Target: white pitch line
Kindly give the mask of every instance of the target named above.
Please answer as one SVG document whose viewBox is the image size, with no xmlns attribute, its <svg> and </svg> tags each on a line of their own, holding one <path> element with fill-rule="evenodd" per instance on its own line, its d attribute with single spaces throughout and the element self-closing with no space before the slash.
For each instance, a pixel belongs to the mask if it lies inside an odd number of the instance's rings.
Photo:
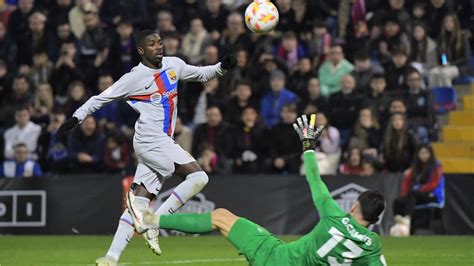
<svg viewBox="0 0 474 266">
<path fill-rule="evenodd" d="M 241 261 L 245 261 L 245 259 L 243 258 L 217 258 L 215 259 L 197 259 L 183 260 L 179 260 L 159 261 L 160 260 L 154 261 L 137 262 L 133 262 L 127 263 L 128 262 L 123 263 L 119 263 L 119 265 L 152 265 L 173 264 L 182 264 L 199 263 L 226 262 Z"/>
</svg>

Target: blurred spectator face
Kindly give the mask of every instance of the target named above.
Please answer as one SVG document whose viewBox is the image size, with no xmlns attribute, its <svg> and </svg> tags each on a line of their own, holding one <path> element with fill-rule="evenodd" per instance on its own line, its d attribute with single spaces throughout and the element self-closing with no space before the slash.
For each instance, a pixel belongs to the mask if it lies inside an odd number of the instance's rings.
<svg viewBox="0 0 474 266">
<path fill-rule="evenodd" d="M 308 82 L 308 91 L 310 98 L 318 98 L 320 95 L 320 84 L 318 79 L 316 78 L 310 78 Z"/>
<path fill-rule="evenodd" d="M 356 167 L 360 165 L 361 163 L 361 150 L 357 148 L 353 148 L 350 150 L 349 159 L 350 166 Z"/>
<path fill-rule="evenodd" d="M 99 24 L 99 18 L 97 14 L 98 13 L 92 12 L 88 12 L 83 15 L 84 24 L 87 29 L 92 29 L 98 26 Z"/>
<path fill-rule="evenodd" d="M 310 103 L 306 105 L 303 111 L 303 114 L 309 115 L 317 112 L 318 110 L 317 106 L 314 104 Z"/>
<path fill-rule="evenodd" d="M 243 20 L 241 15 L 236 13 L 233 13 L 229 15 L 227 21 L 227 27 L 230 33 L 235 34 L 239 34 L 242 32 L 243 28 Z"/>
<path fill-rule="evenodd" d="M 213 46 L 209 46 L 205 49 L 204 56 L 204 61 L 206 65 L 209 65 L 214 64 L 218 62 L 218 51 L 217 47 L 212 45 Z"/>
<path fill-rule="evenodd" d="M 40 33 L 44 32 L 45 25 L 46 21 L 47 20 L 45 15 L 41 13 L 37 12 L 34 12 L 29 18 L 29 26 L 30 30 L 34 33 Z"/>
<path fill-rule="evenodd" d="M 214 78 L 204 83 L 204 91 L 207 93 L 213 93 L 217 91 L 219 86 L 219 80 L 218 78 Z"/>
<path fill-rule="evenodd" d="M 76 53 L 77 53 L 77 49 L 74 43 L 63 43 L 61 50 L 61 54 L 72 58 L 75 57 Z"/>
<path fill-rule="evenodd" d="M 384 31 L 385 35 L 389 38 L 396 36 L 399 32 L 400 30 L 400 26 L 399 24 L 392 21 L 387 21 L 384 26 Z"/>
<path fill-rule="evenodd" d="M 0 62 L 0 78 L 3 78 L 8 72 L 6 64 L 4 62 Z"/>
<path fill-rule="evenodd" d="M 206 6 L 209 12 L 213 13 L 217 13 L 220 9 L 222 2 L 221 0 L 207 0 L 206 2 Z"/>
<path fill-rule="evenodd" d="M 316 125 L 319 126 L 325 126 L 329 123 L 328 122 L 327 118 L 325 114 L 320 112 L 321 113 L 317 113 L 316 120 Z"/>
<path fill-rule="evenodd" d="M 108 88 L 108 87 L 112 86 L 114 81 L 113 80 L 112 76 L 108 75 L 104 75 L 106 76 L 100 76 L 98 82 L 98 89 L 101 93 L 102 92 Z"/>
<path fill-rule="evenodd" d="M 264 69 L 269 73 L 270 73 L 277 69 L 277 65 L 275 61 L 273 59 L 269 59 L 264 61 Z"/>
<path fill-rule="evenodd" d="M 273 92 L 279 92 L 283 90 L 285 86 L 285 82 L 284 78 L 278 77 L 273 77 L 270 82 L 271 88 Z"/>
<path fill-rule="evenodd" d="M 443 25 L 446 31 L 450 32 L 454 31 L 456 24 L 453 17 L 448 15 L 449 16 L 445 16 L 445 18 L 443 20 Z"/>
<path fill-rule="evenodd" d="M 327 28 L 322 26 L 316 26 L 313 28 L 313 32 L 316 37 L 320 37 L 324 36 L 327 32 Z"/>
<path fill-rule="evenodd" d="M 14 150 L 15 161 L 18 162 L 23 162 L 27 161 L 27 160 L 29 156 L 29 152 L 27 147 L 25 146 L 27 145 L 16 145 L 16 146 Z"/>
<path fill-rule="evenodd" d="M 238 62 L 237 66 L 240 68 L 245 68 L 247 65 L 248 59 L 248 55 L 247 51 L 243 50 L 239 50 L 236 55 L 237 61 Z"/>
<path fill-rule="evenodd" d="M 397 100 L 395 100 L 391 103 L 390 108 L 390 113 L 406 113 L 406 108 L 405 104 L 401 101 Z"/>
<path fill-rule="evenodd" d="M 282 108 L 281 116 L 283 124 L 292 124 L 297 118 L 298 114 L 296 110 L 296 106 L 292 105 L 287 105 Z"/>
<path fill-rule="evenodd" d="M 409 90 L 414 90 L 421 89 L 422 85 L 422 78 L 420 74 L 416 72 L 413 72 L 409 74 L 407 78 L 407 83 Z"/>
<path fill-rule="evenodd" d="M 306 1 L 304 0 L 293 0 L 292 2 L 291 0 L 292 8 L 296 11 L 304 11 L 306 8 Z"/>
<path fill-rule="evenodd" d="M 26 78 L 24 77 L 19 77 L 15 79 L 13 85 L 13 89 L 16 95 L 23 95 L 29 92 L 30 85 Z"/>
<path fill-rule="evenodd" d="M 421 26 L 420 25 L 416 25 L 413 30 L 413 35 L 415 40 L 417 41 L 421 41 L 425 38 L 426 32 L 425 34 L 425 29 Z"/>
<path fill-rule="evenodd" d="M 239 84 L 237 87 L 237 97 L 239 101 L 241 101 L 245 102 L 249 100 L 252 94 L 252 91 L 250 86 L 246 84 Z"/>
<path fill-rule="evenodd" d="M 422 4 L 415 4 L 413 7 L 413 11 L 412 11 L 415 18 L 422 18 L 426 13 L 425 6 Z"/>
<path fill-rule="evenodd" d="M 48 57 L 47 53 L 43 52 L 41 53 L 35 53 L 33 57 L 33 64 L 36 66 L 43 66 L 47 64 L 49 60 Z"/>
<path fill-rule="evenodd" d="M 207 122 L 208 126 L 213 127 L 215 127 L 222 123 L 222 115 L 220 109 L 217 107 L 212 107 L 208 109 L 206 114 L 207 116 Z"/>
<path fill-rule="evenodd" d="M 368 162 L 363 162 L 363 170 L 361 174 L 361 175 L 366 176 L 373 176 L 371 175 L 375 174 L 375 168 L 373 164 L 374 163 Z"/>
<path fill-rule="evenodd" d="M 70 95 L 71 100 L 76 101 L 80 101 L 84 98 L 86 93 L 86 89 L 81 85 L 77 84 L 71 88 Z"/>
<path fill-rule="evenodd" d="M 91 136 L 95 133 L 97 126 L 96 121 L 92 116 L 88 116 L 83 122 L 80 126 L 81 131 L 82 131 L 85 136 Z"/>
<path fill-rule="evenodd" d="M 196 35 L 197 34 L 203 31 L 204 29 L 203 23 L 201 19 L 197 18 L 196 18 L 191 21 L 190 30 L 191 33 Z"/>
<path fill-rule="evenodd" d="M 443 6 L 446 1 L 447 0 L 431 0 L 431 3 L 435 8 L 439 8 Z"/>
<path fill-rule="evenodd" d="M 25 127 L 28 123 L 30 120 L 30 115 L 27 109 L 22 109 L 15 112 L 15 120 L 17 125 L 21 128 Z"/>
<path fill-rule="evenodd" d="M 58 25 L 57 29 L 57 33 L 58 37 L 62 40 L 65 40 L 70 36 L 71 32 L 70 25 L 67 23 L 62 24 Z"/>
<path fill-rule="evenodd" d="M 117 141 L 114 137 L 111 136 L 107 138 L 107 145 L 106 143 L 107 148 L 111 150 L 115 149 L 119 147 L 119 143 Z"/>
<path fill-rule="evenodd" d="M 164 32 L 173 30 L 173 18 L 172 14 L 168 11 L 160 11 L 158 14 L 158 27 L 159 31 Z"/>
<path fill-rule="evenodd" d="M 282 45 L 285 50 L 285 51 L 290 52 L 295 51 L 297 48 L 297 44 L 298 46 L 297 40 L 294 35 L 290 35 L 285 37 L 284 37 L 282 41 Z"/>
<path fill-rule="evenodd" d="M 405 122 L 404 117 L 400 114 L 394 114 L 392 117 L 392 126 L 395 130 L 399 131 L 400 130 L 404 127 Z"/>
<path fill-rule="evenodd" d="M 286 11 L 290 9 L 291 7 L 291 1 L 289 0 L 277 0 L 277 4 L 280 10 L 281 8 L 284 11 Z"/>
<path fill-rule="evenodd" d="M 30 12 L 33 8 L 34 4 L 34 0 L 19 0 L 18 5 L 19 8 L 21 12 L 25 14 Z"/>
<path fill-rule="evenodd" d="M 72 1 L 73 0 L 57 0 L 56 2 L 58 6 L 62 7 L 66 7 L 70 5 L 71 5 Z"/>
<path fill-rule="evenodd" d="M 373 126 L 373 122 L 374 118 L 372 112 L 369 108 L 363 108 L 365 109 L 361 109 L 359 113 L 359 120 L 361 124 L 364 128 L 370 128 Z"/>
<path fill-rule="evenodd" d="M 127 23 L 120 23 L 117 28 L 117 31 L 119 35 L 122 40 L 128 40 L 132 34 L 133 33 L 133 29 L 132 25 L 131 25 Z"/>
<path fill-rule="evenodd" d="M 398 53 L 394 55 L 393 54 L 392 58 L 394 65 L 398 68 L 405 66 L 405 65 L 407 61 L 407 56 L 401 53 Z"/>
<path fill-rule="evenodd" d="M 372 79 L 370 83 L 370 86 L 373 92 L 377 93 L 381 93 L 384 92 L 386 86 L 386 82 L 384 78 L 375 78 L 377 79 Z"/>
<path fill-rule="evenodd" d="M 392 9 L 397 10 L 401 10 L 403 8 L 405 1 L 406 0 L 389 0 L 389 3 Z"/>
<path fill-rule="evenodd" d="M 330 50 L 330 56 L 329 58 L 331 62 L 335 65 L 337 65 L 344 57 L 343 51 L 341 46 L 332 46 Z"/>
<path fill-rule="evenodd" d="M 0 22 L 0 39 L 3 39 L 5 37 L 6 33 L 6 31 L 5 26 L 3 22 Z"/>
<path fill-rule="evenodd" d="M 365 71 L 369 70 L 370 66 L 371 68 L 371 63 L 369 58 L 365 59 L 356 59 L 355 62 L 355 67 L 356 71 L 362 72 Z"/>
<path fill-rule="evenodd" d="M 421 162 L 423 163 L 427 163 L 431 157 L 431 153 L 430 152 L 426 147 L 422 147 L 419 151 L 418 153 L 418 157 Z"/>
<path fill-rule="evenodd" d="M 43 83 L 39 85 L 37 89 L 37 93 L 38 97 L 41 102 L 45 102 L 52 98 L 52 89 L 50 85 L 46 83 Z"/>
<path fill-rule="evenodd" d="M 252 107 L 248 107 L 243 110 L 241 117 L 241 119 L 245 126 L 250 127 L 254 127 L 257 121 L 258 115 L 257 111 Z"/>
<path fill-rule="evenodd" d="M 341 90 L 344 94 L 348 94 L 352 92 L 355 88 L 356 84 L 356 82 L 353 76 L 351 75 L 346 75 L 341 78 Z"/>
<path fill-rule="evenodd" d="M 309 73 L 311 70 L 311 63 L 310 59 L 306 58 L 302 58 L 298 63 L 298 68 L 300 72 L 305 73 Z"/>
<path fill-rule="evenodd" d="M 170 52 L 174 53 L 178 50 L 180 43 L 178 38 L 173 36 L 174 37 L 167 37 L 163 39 L 163 44 L 164 52 L 166 53 L 170 53 Z"/>
<path fill-rule="evenodd" d="M 51 129 L 57 130 L 64 122 L 66 118 L 65 114 L 61 113 L 56 114 L 52 115 L 51 124 L 49 125 L 53 128 Z"/>
</svg>

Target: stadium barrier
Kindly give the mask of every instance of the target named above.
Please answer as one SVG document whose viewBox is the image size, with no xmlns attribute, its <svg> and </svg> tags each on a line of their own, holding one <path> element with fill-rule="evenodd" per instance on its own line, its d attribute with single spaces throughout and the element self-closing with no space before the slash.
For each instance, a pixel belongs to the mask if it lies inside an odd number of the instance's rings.
<svg viewBox="0 0 474 266">
<path fill-rule="evenodd" d="M 111 234 L 115 231 L 119 217 L 123 209 L 123 190 L 128 186 L 131 177 L 124 179 L 116 175 L 98 175 L 90 176 L 74 175 L 69 176 L 22 179 L 0 179 L 0 234 Z M 246 217 L 264 226 L 276 234 L 303 234 L 312 229 L 318 218 L 305 178 L 300 176 L 262 175 L 247 176 L 213 176 L 204 190 L 191 200 L 180 211 L 187 212 L 203 212 L 222 207 L 226 208 L 238 215 Z M 329 176 L 323 178 L 334 197 L 346 212 L 360 193 L 368 189 L 376 189 L 383 193 L 387 200 L 387 207 L 379 224 L 375 225 L 373 229 L 384 235 L 393 223 L 392 203 L 399 193 L 400 184 L 402 179 L 401 175 L 389 175 L 384 174 L 369 177 Z M 470 175 L 446 175 L 446 205 L 442 212 L 445 234 L 474 234 L 474 210 L 472 206 L 474 196 L 471 191 L 474 186 L 474 177 Z M 173 178 L 167 181 L 158 199 L 163 202 L 179 182 L 179 178 Z"/>
</svg>

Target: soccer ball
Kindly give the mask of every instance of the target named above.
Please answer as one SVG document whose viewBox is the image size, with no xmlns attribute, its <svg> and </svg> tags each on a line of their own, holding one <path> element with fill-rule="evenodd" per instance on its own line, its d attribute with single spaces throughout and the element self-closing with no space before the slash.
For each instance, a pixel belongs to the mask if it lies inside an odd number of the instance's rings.
<svg viewBox="0 0 474 266">
<path fill-rule="evenodd" d="M 276 26 L 279 20 L 279 14 L 277 9 L 274 4 L 267 0 L 255 0 L 246 8 L 245 15 L 245 21 L 246 25 L 252 32 L 259 33 L 267 33 L 273 30 Z"/>
</svg>

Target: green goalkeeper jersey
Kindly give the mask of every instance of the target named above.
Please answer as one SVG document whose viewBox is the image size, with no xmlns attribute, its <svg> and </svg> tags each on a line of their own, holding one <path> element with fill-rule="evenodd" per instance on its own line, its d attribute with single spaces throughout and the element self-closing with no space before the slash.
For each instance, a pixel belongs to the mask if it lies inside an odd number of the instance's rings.
<svg viewBox="0 0 474 266">
<path fill-rule="evenodd" d="M 266 265 L 385 265 L 385 260 L 381 252 L 381 245 L 379 236 L 358 223 L 351 215 L 344 212 L 332 197 L 327 187 L 321 179 L 315 155 L 313 151 L 306 151 L 304 154 L 304 162 L 306 170 L 306 175 L 310 188 L 313 201 L 320 216 L 320 220 L 310 233 L 298 240 L 294 242 L 278 246 L 269 257 Z"/>
</svg>

